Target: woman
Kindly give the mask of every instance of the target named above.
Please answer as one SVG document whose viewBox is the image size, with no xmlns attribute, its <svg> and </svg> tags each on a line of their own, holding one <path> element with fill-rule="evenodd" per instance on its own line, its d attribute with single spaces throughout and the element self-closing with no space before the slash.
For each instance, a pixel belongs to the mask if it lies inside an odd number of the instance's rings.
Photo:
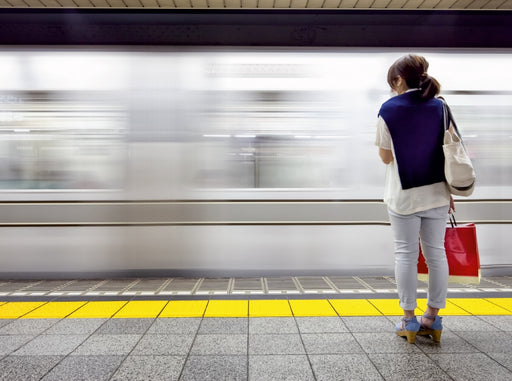
<svg viewBox="0 0 512 381">
<path fill-rule="evenodd" d="M 438 313 L 440 309 L 445 307 L 448 283 L 448 268 L 444 246 L 445 227 L 449 210 L 454 208 L 453 202 L 446 184 L 444 174 L 444 156 L 442 148 L 444 131 L 442 101 L 436 98 L 440 91 L 439 82 L 427 74 L 429 64 L 425 58 L 417 55 L 408 55 L 398 59 L 388 70 L 388 83 L 397 95 L 390 99 L 381 106 L 378 119 L 376 144 L 379 148 L 379 155 L 387 167 L 384 201 L 387 205 L 395 242 L 395 272 L 400 306 L 404 311 L 404 317 L 396 326 L 396 331 L 399 336 L 405 336 L 410 343 L 414 343 L 416 335 L 431 335 L 436 342 L 440 341 L 442 323 Z M 420 239 L 423 253 L 429 268 L 429 277 L 427 309 L 419 322 L 415 315 L 417 284 L 417 267 Z"/>
</svg>

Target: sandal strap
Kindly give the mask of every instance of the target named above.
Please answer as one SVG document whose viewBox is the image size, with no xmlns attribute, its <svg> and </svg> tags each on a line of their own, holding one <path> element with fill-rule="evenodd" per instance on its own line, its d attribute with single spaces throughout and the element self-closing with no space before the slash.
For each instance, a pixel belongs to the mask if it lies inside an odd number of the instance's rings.
<svg viewBox="0 0 512 381">
<path fill-rule="evenodd" d="M 425 313 L 425 314 L 422 315 L 422 317 L 424 317 L 428 319 L 434 319 L 437 317 L 434 315 L 430 315 Z"/>
</svg>

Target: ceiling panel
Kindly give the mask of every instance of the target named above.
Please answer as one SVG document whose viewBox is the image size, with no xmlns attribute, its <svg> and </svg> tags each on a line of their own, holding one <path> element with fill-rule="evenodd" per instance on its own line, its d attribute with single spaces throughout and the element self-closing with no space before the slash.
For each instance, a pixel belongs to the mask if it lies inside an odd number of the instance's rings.
<svg viewBox="0 0 512 381">
<path fill-rule="evenodd" d="M 0 0 L 0 8 L 124 8 L 151 8 L 216 9 L 280 9 L 284 8 L 305 9 L 331 9 L 335 8 L 348 9 L 352 8 L 357 9 L 438 9 L 464 10 L 477 9 L 512 10 L 512 0 Z"/>
</svg>

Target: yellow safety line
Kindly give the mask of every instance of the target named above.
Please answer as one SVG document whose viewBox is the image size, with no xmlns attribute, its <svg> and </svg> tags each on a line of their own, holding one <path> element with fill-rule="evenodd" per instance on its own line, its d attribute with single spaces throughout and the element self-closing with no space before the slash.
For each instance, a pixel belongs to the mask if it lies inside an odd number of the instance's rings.
<svg viewBox="0 0 512 381">
<path fill-rule="evenodd" d="M 202 317 L 208 318 L 217 317 L 248 317 L 355 316 L 399 316 L 403 314 L 396 299 L 313 299 L 309 300 L 299 299 L 270 299 L 268 300 L 190 300 L 169 301 L 165 300 L 113 301 L 43 302 L 1 302 L 0 307 L 0 319 L 75 318 L 155 318 Z M 446 308 L 442 309 L 440 314 L 445 316 L 478 315 L 512 315 L 512 298 L 452 298 L 447 300 Z M 421 314 L 426 308 L 427 299 L 418 299 L 417 315 Z"/>
</svg>

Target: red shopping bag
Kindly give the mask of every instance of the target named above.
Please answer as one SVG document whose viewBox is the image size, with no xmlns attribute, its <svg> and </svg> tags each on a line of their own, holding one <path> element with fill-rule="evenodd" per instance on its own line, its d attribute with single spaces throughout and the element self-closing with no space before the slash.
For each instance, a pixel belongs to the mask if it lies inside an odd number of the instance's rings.
<svg viewBox="0 0 512 381">
<path fill-rule="evenodd" d="M 446 226 L 445 243 L 445 247 L 449 269 L 449 281 L 452 282 L 476 284 L 480 284 L 480 264 L 478 247 L 477 243 L 476 228 L 473 223 L 457 225 L 455 219 L 451 214 L 450 218 L 451 226 Z M 428 268 L 424 257 L 422 253 L 420 244 L 420 252 L 418 264 L 418 279 L 426 281 L 428 278 Z"/>
</svg>

